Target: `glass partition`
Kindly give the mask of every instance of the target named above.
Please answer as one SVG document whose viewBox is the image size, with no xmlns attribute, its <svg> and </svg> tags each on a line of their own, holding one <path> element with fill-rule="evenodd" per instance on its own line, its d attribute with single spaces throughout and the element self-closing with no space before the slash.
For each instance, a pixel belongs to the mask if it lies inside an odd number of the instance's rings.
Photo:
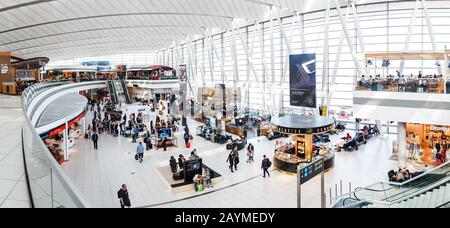
<svg viewBox="0 0 450 228">
<path fill-rule="evenodd" d="M 447 84 L 444 79 L 431 77 L 431 78 L 416 79 L 404 78 L 403 80 L 390 78 L 363 78 L 359 80 L 356 89 L 358 91 L 367 91 L 390 92 L 396 92 L 419 93 L 428 93 L 441 94 L 445 93 Z M 447 93 L 450 93 L 450 91 L 447 90 Z"/>
<path fill-rule="evenodd" d="M 28 177 L 33 203 L 35 208 L 84 208 L 89 207 L 87 202 L 76 187 L 51 155 L 47 148 L 32 126 L 27 120 L 23 128 L 23 147 Z"/>
<path fill-rule="evenodd" d="M 381 204 L 379 206 L 389 207 L 393 204 L 405 199 L 413 197 L 434 186 L 441 186 L 443 181 L 447 181 L 450 175 L 450 163 L 446 163 L 430 171 L 432 172 L 425 173 L 409 181 L 400 184 L 398 183 L 384 183 L 380 182 L 365 188 L 359 188 L 355 190 L 352 194 L 352 198 L 365 202 L 371 202 L 377 204 Z"/>
</svg>

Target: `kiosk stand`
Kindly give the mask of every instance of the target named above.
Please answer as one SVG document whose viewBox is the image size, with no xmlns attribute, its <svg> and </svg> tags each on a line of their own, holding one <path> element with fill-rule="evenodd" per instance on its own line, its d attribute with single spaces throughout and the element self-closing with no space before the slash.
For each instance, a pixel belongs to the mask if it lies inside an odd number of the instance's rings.
<svg viewBox="0 0 450 228">
<path fill-rule="evenodd" d="M 291 116 L 286 116 L 279 119 L 276 124 L 276 131 L 285 134 L 291 135 L 294 141 L 294 145 L 286 145 L 276 149 L 276 152 L 274 158 L 274 166 L 281 171 L 291 174 L 297 174 L 297 167 L 301 164 L 308 164 L 313 162 L 317 159 L 314 157 L 313 144 L 313 135 L 326 133 L 332 130 L 334 122 L 333 119 L 327 117 L 313 116 L 305 116 L 293 115 Z M 334 153 L 328 153 L 323 156 L 325 170 L 331 170 L 334 166 Z"/>
</svg>

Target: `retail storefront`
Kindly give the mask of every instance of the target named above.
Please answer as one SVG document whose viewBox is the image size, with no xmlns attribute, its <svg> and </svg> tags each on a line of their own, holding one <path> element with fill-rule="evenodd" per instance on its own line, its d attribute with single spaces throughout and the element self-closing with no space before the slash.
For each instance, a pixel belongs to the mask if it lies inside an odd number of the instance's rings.
<svg viewBox="0 0 450 228">
<path fill-rule="evenodd" d="M 420 161 L 429 164 L 435 164 L 439 165 L 449 160 L 448 157 L 449 153 L 447 152 L 449 148 L 450 144 L 450 126 L 429 125 L 425 124 L 417 124 L 408 123 L 406 126 L 407 138 L 406 136 L 407 146 L 407 159 L 410 161 Z"/>
</svg>

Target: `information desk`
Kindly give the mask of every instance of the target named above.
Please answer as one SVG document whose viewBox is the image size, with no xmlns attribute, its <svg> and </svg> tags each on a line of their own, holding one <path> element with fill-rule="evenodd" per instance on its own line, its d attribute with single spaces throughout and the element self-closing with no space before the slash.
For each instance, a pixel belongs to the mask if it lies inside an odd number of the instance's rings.
<svg viewBox="0 0 450 228">
<path fill-rule="evenodd" d="M 285 134 L 291 135 L 293 139 L 293 144 L 289 144 L 276 149 L 274 157 L 274 166 L 280 170 L 285 172 L 294 174 L 297 173 L 297 166 L 303 163 L 304 164 L 310 163 L 316 160 L 318 157 L 314 155 L 313 146 L 313 135 L 318 134 L 322 134 L 331 131 L 333 128 L 334 121 L 330 118 L 317 116 L 304 116 L 294 115 L 292 116 L 286 116 L 281 118 L 275 123 L 276 127 L 276 131 Z M 328 153 L 322 156 L 325 158 L 325 170 L 331 170 L 334 166 L 334 153 Z"/>
</svg>

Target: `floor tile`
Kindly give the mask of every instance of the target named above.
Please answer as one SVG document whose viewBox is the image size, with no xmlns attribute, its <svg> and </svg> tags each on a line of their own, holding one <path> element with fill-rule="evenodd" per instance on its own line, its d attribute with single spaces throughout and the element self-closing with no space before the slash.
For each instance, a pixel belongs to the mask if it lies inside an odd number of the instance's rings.
<svg viewBox="0 0 450 228">
<path fill-rule="evenodd" d="M 6 199 L 0 207 L 1 208 L 30 208 L 30 205 L 28 201 L 20 201 L 16 200 Z"/>
<path fill-rule="evenodd" d="M 178 157 L 180 153 L 188 157 L 191 150 L 183 148 L 169 148 L 167 152 L 153 150 L 145 154 L 145 160 L 143 164 L 137 164 L 133 157 L 136 146 L 129 139 L 102 134 L 100 138 L 98 151 L 92 151 L 92 143 L 88 140 L 80 139 L 71 151 L 71 160 L 62 166 L 84 195 L 97 207 L 117 207 L 115 194 L 123 183 L 128 185 L 133 205 L 138 207 L 164 203 L 158 207 L 167 207 L 165 203 L 177 200 L 182 200 L 168 204 L 174 207 L 253 207 L 257 208 L 272 207 L 283 207 L 291 208 L 296 207 L 296 178 L 272 170 L 272 177 L 265 179 L 261 177 L 260 165 L 263 154 L 272 157 L 276 144 L 263 137 L 249 140 L 256 147 L 255 164 L 245 164 L 245 153 L 241 151 L 241 163 L 238 171 L 234 174 L 230 173 L 225 161 L 229 152 L 224 145 L 215 144 L 195 136 L 192 145 L 192 149 L 197 149 L 205 164 L 223 175 L 223 182 L 217 184 L 213 190 L 207 190 L 203 193 L 187 192 L 176 194 L 171 192 L 166 183 L 158 174 L 156 167 L 167 166 L 170 156 Z M 385 136 L 370 141 L 357 152 L 353 153 L 336 153 L 336 168 L 326 174 L 326 192 L 342 179 L 344 183 L 352 182 L 353 186 L 366 186 L 375 182 L 385 180 L 385 173 L 390 169 L 396 167 L 398 163 L 389 160 L 392 143 L 396 136 Z M 304 207 L 320 207 L 320 198 L 317 193 L 320 188 L 320 180 L 314 179 L 305 185 Z M 192 132 L 201 124 L 189 119 L 188 123 Z M 180 140 L 182 132 L 175 134 Z M 192 196 L 196 198 L 183 200 Z M 211 194 L 204 194 L 214 190 Z"/>
<path fill-rule="evenodd" d="M 24 169 L 23 167 L 15 166 L 4 165 L 0 165 L 0 180 L 13 180 L 18 181 L 24 174 Z"/>
<path fill-rule="evenodd" d="M 0 198 L 4 198 L 4 199 L 8 197 L 11 192 L 14 188 L 17 183 L 17 181 L 7 180 L 1 180 L 0 178 Z"/>
<path fill-rule="evenodd" d="M 29 200 L 28 194 L 28 188 L 25 181 L 19 181 L 11 192 L 9 196 L 8 195 L 8 199 L 16 200 L 27 201 Z"/>
</svg>

